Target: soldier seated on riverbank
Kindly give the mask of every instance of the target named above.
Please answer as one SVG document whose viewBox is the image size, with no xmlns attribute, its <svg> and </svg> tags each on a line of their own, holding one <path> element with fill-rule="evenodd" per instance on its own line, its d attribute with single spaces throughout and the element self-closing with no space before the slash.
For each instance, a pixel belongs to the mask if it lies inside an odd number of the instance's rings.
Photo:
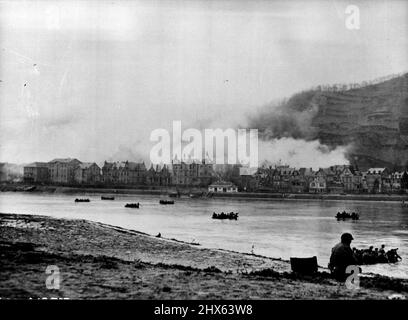
<svg viewBox="0 0 408 320">
<path fill-rule="evenodd" d="M 332 248 L 332 251 L 329 264 L 329 268 L 332 274 L 336 280 L 344 282 L 346 279 L 346 268 L 350 265 L 357 265 L 357 261 L 350 246 L 353 239 L 352 235 L 349 233 L 345 233 L 341 235 L 341 242 L 336 245 L 336 246 Z"/>
</svg>

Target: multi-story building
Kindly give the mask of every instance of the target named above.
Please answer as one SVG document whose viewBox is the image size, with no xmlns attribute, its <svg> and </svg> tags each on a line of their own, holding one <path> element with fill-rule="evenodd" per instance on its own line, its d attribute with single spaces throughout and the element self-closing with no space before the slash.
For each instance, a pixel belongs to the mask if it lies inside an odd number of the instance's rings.
<svg viewBox="0 0 408 320">
<path fill-rule="evenodd" d="M 112 184 L 117 184 L 119 181 L 119 171 L 117 167 L 117 163 L 115 162 L 109 162 L 105 161 L 103 166 L 102 167 L 102 182 L 107 185 Z"/>
<path fill-rule="evenodd" d="M 95 184 L 100 182 L 101 180 L 101 168 L 95 163 L 82 163 L 75 169 L 74 174 L 75 181 L 76 183 L 85 184 Z"/>
<path fill-rule="evenodd" d="M 213 178 L 213 169 L 212 164 L 208 164 L 203 161 L 201 163 L 192 161 L 193 162 L 188 163 L 181 161 L 172 161 L 172 185 L 191 186 L 208 186 L 211 182 Z"/>
<path fill-rule="evenodd" d="M 106 162 L 105 160 L 102 170 L 102 179 L 103 183 L 108 184 L 131 185 L 142 185 L 146 183 L 146 177 L 147 171 L 144 163 L 128 162 L 130 161 L 120 162 Z"/>
<path fill-rule="evenodd" d="M 240 167 L 240 177 L 239 186 L 242 190 L 247 191 L 255 191 L 257 190 L 259 186 L 259 182 L 257 172 L 258 172 L 257 168 L 244 167 Z"/>
<path fill-rule="evenodd" d="M 387 168 L 371 168 L 366 172 L 365 176 L 365 180 L 367 187 L 368 192 L 375 193 L 382 193 L 383 179 L 384 176 L 384 181 L 389 172 Z"/>
<path fill-rule="evenodd" d="M 24 169 L 23 178 L 24 182 L 37 183 L 45 183 L 49 182 L 49 178 L 50 178 L 49 174 L 48 163 L 42 162 L 34 162 L 24 167 Z"/>
<path fill-rule="evenodd" d="M 341 183 L 342 181 L 343 187 L 345 192 L 362 192 L 363 190 L 363 178 L 361 172 L 355 170 L 351 167 L 345 167 L 341 173 L 339 175 Z"/>
<path fill-rule="evenodd" d="M 309 187 L 309 192 L 312 193 L 322 193 L 327 191 L 327 187 L 326 176 L 324 170 L 320 170 L 314 174 L 313 178 L 310 182 Z"/>
<path fill-rule="evenodd" d="M 401 190 L 401 181 L 404 174 L 404 172 L 402 171 L 400 172 L 393 172 L 390 176 L 390 180 L 391 190 L 393 191 L 397 191 Z"/>
<path fill-rule="evenodd" d="M 259 186 L 263 188 L 267 188 L 272 187 L 273 183 L 274 173 L 274 169 L 271 167 L 273 166 L 263 166 L 259 168 L 258 169 L 255 175 L 256 175 L 257 179 L 259 182 Z"/>
<path fill-rule="evenodd" d="M 213 182 L 214 176 L 213 164 L 209 163 L 204 160 L 202 160 L 202 161 L 198 166 L 198 175 L 199 185 L 202 186 L 207 186 Z"/>
<path fill-rule="evenodd" d="M 292 187 L 293 175 L 296 170 L 295 168 L 292 168 L 287 165 L 276 166 L 273 176 L 273 189 L 277 191 L 284 192 L 291 192 Z"/>
<path fill-rule="evenodd" d="M 146 175 L 147 171 L 144 163 L 139 163 L 126 161 L 124 162 L 118 163 L 116 167 L 118 171 L 118 176 L 119 184 L 134 185 L 142 185 L 146 183 Z"/>
<path fill-rule="evenodd" d="M 354 187 L 353 178 L 354 177 L 353 172 L 349 169 L 351 168 L 344 168 L 342 172 L 340 174 L 340 180 L 342 181 L 344 189 L 344 191 L 348 192 L 352 192 L 354 191 Z"/>
<path fill-rule="evenodd" d="M 307 190 L 307 184 L 306 186 L 307 181 L 304 176 L 301 172 L 300 170 L 294 170 L 290 178 L 290 192 L 293 193 L 301 193 Z"/>
<path fill-rule="evenodd" d="M 61 183 L 70 184 L 75 182 L 74 175 L 75 170 L 78 166 L 82 162 L 77 159 L 67 158 L 62 159 L 55 159 L 49 162 L 48 161 L 48 166 L 50 178 L 51 183 Z"/>
<path fill-rule="evenodd" d="M 190 165 L 184 162 L 173 161 L 172 164 L 172 184 L 175 185 L 190 185 L 191 183 L 192 170 L 190 170 Z"/>
<path fill-rule="evenodd" d="M 147 172 L 146 175 L 146 183 L 147 185 L 158 186 L 167 186 L 171 184 L 171 174 L 167 166 L 165 164 L 161 169 L 157 164 L 156 169 L 155 169 L 152 164 L 150 168 Z"/>
<path fill-rule="evenodd" d="M 304 189 L 303 190 L 304 192 L 308 192 L 309 190 L 310 182 L 313 180 L 315 173 L 312 168 L 301 168 L 297 171 L 299 171 L 299 178 L 300 178 L 303 185 L 304 185 Z"/>
</svg>

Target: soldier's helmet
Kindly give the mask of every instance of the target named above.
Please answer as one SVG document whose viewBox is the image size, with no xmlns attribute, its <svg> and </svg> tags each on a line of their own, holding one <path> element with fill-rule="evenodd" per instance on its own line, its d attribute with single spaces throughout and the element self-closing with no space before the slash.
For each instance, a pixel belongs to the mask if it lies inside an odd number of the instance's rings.
<svg viewBox="0 0 408 320">
<path fill-rule="evenodd" d="M 352 235 L 349 233 L 343 233 L 341 236 L 341 241 L 344 242 L 352 242 L 350 241 L 354 239 Z"/>
</svg>

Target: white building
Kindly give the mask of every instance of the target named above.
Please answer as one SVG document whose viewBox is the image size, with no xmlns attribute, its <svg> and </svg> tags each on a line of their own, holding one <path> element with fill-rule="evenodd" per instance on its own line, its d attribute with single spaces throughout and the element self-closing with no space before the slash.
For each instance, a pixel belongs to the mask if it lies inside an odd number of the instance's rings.
<svg viewBox="0 0 408 320">
<path fill-rule="evenodd" d="M 236 186 L 232 183 L 221 181 L 219 181 L 209 185 L 208 190 L 210 192 L 216 192 L 223 193 L 221 192 L 231 193 L 238 192 L 238 187 Z"/>
</svg>

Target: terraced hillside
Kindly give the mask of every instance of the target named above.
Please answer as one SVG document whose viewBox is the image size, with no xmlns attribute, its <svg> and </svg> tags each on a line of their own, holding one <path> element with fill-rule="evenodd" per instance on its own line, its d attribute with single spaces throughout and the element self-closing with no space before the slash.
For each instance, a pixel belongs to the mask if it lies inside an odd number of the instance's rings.
<svg viewBox="0 0 408 320">
<path fill-rule="evenodd" d="M 408 73 L 398 77 L 379 83 L 359 88 L 340 91 L 313 90 L 297 94 L 277 108 L 271 108 L 253 119 L 251 124 L 259 128 L 264 134 L 265 139 L 287 136 L 309 140 L 317 139 L 322 143 L 331 147 L 342 146 L 350 146 L 348 156 L 351 163 L 356 164 L 362 169 L 374 166 L 402 167 L 408 164 Z"/>
</svg>

